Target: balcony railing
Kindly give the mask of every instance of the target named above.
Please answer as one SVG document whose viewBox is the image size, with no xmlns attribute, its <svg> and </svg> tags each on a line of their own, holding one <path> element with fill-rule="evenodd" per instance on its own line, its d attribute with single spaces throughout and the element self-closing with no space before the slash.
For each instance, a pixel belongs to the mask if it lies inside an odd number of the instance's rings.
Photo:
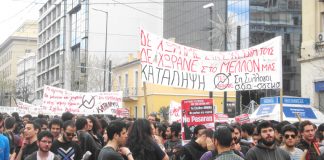
<svg viewBox="0 0 324 160">
<path fill-rule="evenodd" d="M 125 88 L 121 91 L 123 91 L 123 98 L 126 100 L 137 100 L 138 92 L 139 88 Z"/>
</svg>

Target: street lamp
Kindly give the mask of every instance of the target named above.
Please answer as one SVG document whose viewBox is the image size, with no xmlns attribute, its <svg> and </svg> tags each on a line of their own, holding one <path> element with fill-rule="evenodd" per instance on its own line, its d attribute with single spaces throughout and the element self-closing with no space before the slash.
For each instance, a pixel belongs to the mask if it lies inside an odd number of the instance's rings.
<svg viewBox="0 0 324 160">
<path fill-rule="evenodd" d="M 107 34 L 108 24 L 108 12 L 103 10 L 92 8 L 94 10 L 105 13 L 106 17 L 106 24 L 105 39 L 105 48 L 104 63 L 104 78 L 103 87 L 103 91 L 107 90 L 106 89 L 106 65 L 107 61 L 106 63 L 107 51 L 107 36 L 108 32 Z"/>
<path fill-rule="evenodd" d="M 213 34 L 212 32 L 213 28 L 212 19 L 213 9 L 214 3 L 209 3 L 203 6 L 204 9 L 209 9 L 210 23 L 210 51 L 213 51 Z M 213 98 L 213 91 L 209 91 L 209 98 Z"/>
</svg>

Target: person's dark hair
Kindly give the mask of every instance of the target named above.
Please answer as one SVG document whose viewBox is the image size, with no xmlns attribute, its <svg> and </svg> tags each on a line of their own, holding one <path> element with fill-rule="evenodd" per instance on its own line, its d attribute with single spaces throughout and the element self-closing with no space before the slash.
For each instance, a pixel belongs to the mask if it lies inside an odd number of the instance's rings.
<svg viewBox="0 0 324 160">
<path fill-rule="evenodd" d="M 72 120 L 74 116 L 75 115 L 70 112 L 64 112 L 61 117 L 62 121 L 64 122 L 68 120 Z"/>
<path fill-rule="evenodd" d="M 198 131 L 202 129 L 206 129 L 206 126 L 201 124 L 202 125 L 197 125 L 194 129 L 194 136 L 198 134 Z"/>
<path fill-rule="evenodd" d="M 29 118 L 27 119 L 32 120 L 32 116 L 29 114 L 24 115 L 22 118 Z"/>
<path fill-rule="evenodd" d="M 181 131 L 181 124 L 177 122 L 173 122 L 170 126 L 171 133 L 174 132 L 175 132 L 175 136 L 178 137 L 178 136 Z"/>
<path fill-rule="evenodd" d="M 290 124 L 290 122 L 286 121 L 281 121 L 283 122 L 279 122 L 275 127 L 275 131 L 276 129 L 278 133 L 282 133 L 282 127 L 288 124 Z"/>
<path fill-rule="evenodd" d="M 241 134 L 241 130 L 242 130 L 240 125 L 238 123 L 234 123 L 230 125 L 233 129 L 238 129 Z"/>
<path fill-rule="evenodd" d="M 319 132 L 323 132 L 324 130 L 324 123 L 323 123 L 319 125 L 317 131 Z"/>
<path fill-rule="evenodd" d="M 126 129 L 126 123 L 120 120 L 115 120 L 111 122 L 110 122 L 107 127 L 106 130 L 108 138 L 108 140 L 112 140 L 114 136 L 114 134 L 116 134 L 120 135 L 121 133 L 124 128 Z"/>
<path fill-rule="evenodd" d="M 100 123 L 102 130 L 101 128 L 101 133 L 99 134 L 103 135 L 104 134 L 104 130 L 107 128 L 108 124 L 108 123 L 104 118 L 100 118 L 102 119 L 99 119 L 99 123 Z"/>
<path fill-rule="evenodd" d="M 34 128 L 34 129 L 38 129 L 38 134 L 41 130 L 41 128 L 38 123 L 37 123 L 33 121 L 29 121 L 25 124 L 27 125 L 28 124 L 32 124 Z"/>
<path fill-rule="evenodd" d="M 14 117 L 16 121 L 20 121 L 19 113 L 18 112 L 14 112 L 10 115 L 12 115 L 12 117 Z"/>
<path fill-rule="evenodd" d="M 48 126 L 48 122 L 43 118 L 37 118 L 33 121 L 36 123 L 41 127 L 44 125 Z"/>
<path fill-rule="evenodd" d="M 4 122 L 4 127 L 7 129 L 12 129 L 14 126 L 16 122 L 15 118 L 13 117 L 7 117 Z"/>
<path fill-rule="evenodd" d="M 72 120 L 67 120 L 69 121 L 65 121 L 63 124 L 63 130 L 66 131 L 67 127 L 72 127 L 72 128 L 76 127 L 75 122 Z"/>
<path fill-rule="evenodd" d="M 229 127 L 225 126 L 221 126 L 216 130 L 215 130 L 214 134 L 214 138 L 216 139 L 218 144 L 224 147 L 230 147 L 233 139 L 232 138 L 232 133 Z"/>
<path fill-rule="evenodd" d="M 50 131 L 41 131 L 37 136 L 37 140 L 40 141 L 43 139 L 41 138 L 47 137 L 52 139 L 53 142 L 53 136 Z"/>
<path fill-rule="evenodd" d="M 152 134 L 151 124 L 147 119 L 143 119 L 142 118 L 135 120 L 135 121 L 129 129 L 128 132 L 128 138 L 126 144 L 126 145 L 131 151 L 133 153 L 134 159 L 145 159 L 143 158 L 147 155 L 144 155 L 144 151 L 154 151 L 154 147 L 155 143 L 153 139 Z"/>
<path fill-rule="evenodd" d="M 245 132 L 249 135 L 252 135 L 254 131 L 255 125 L 252 123 L 244 123 L 246 124 L 242 124 L 241 127 L 241 131 Z"/>
<path fill-rule="evenodd" d="M 295 133 L 295 135 L 298 135 L 298 131 L 296 127 L 295 126 L 291 124 L 288 124 L 284 126 L 281 128 L 281 134 L 283 135 L 286 133 L 284 132 L 290 131 Z"/>
<path fill-rule="evenodd" d="M 76 124 L 76 129 L 78 130 L 82 130 L 87 124 L 87 119 L 84 117 L 79 117 L 78 119 L 77 117 Z"/>
<path fill-rule="evenodd" d="M 93 124 L 92 131 L 94 134 L 98 134 L 101 128 L 101 126 L 97 118 L 91 115 L 87 116 L 87 119 L 90 119 Z"/>
<path fill-rule="evenodd" d="M 202 134 L 207 136 L 205 137 L 213 138 L 214 132 L 212 129 L 205 129 L 203 133 Z"/>
<path fill-rule="evenodd" d="M 161 123 L 157 123 L 156 126 L 156 127 L 160 133 L 157 134 L 161 135 L 161 136 L 164 140 L 166 138 L 166 134 L 165 133 L 167 128 L 166 127 L 166 126 Z"/>
<path fill-rule="evenodd" d="M 274 129 L 274 128 L 271 122 L 265 120 L 261 122 L 260 122 L 257 127 L 257 130 L 260 135 L 261 133 L 261 129 L 270 127 Z"/>
<path fill-rule="evenodd" d="M 308 125 L 312 125 L 314 129 L 316 129 L 316 125 L 310 121 L 308 120 L 304 120 L 306 121 L 302 121 L 300 124 L 300 127 L 299 128 L 300 132 L 304 132 L 305 127 L 304 129 L 304 127 Z"/>
<path fill-rule="evenodd" d="M 49 124 L 49 129 L 51 129 L 52 125 L 59 125 L 61 129 L 63 127 L 63 123 L 61 119 L 57 118 L 55 118 L 51 120 Z"/>
<path fill-rule="evenodd" d="M 38 114 L 37 118 L 44 118 L 46 117 L 42 114 Z"/>
<path fill-rule="evenodd" d="M 300 122 L 298 121 L 299 122 L 294 122 L 293 124 L 297 129 L 299 131 Z"/>
<path fill-rule="evenodd" d="M 150 113 L 147 117 L 151 116 L 155 118 L 156 120 L 157 116 L 155 113 Z"/>
</svg>

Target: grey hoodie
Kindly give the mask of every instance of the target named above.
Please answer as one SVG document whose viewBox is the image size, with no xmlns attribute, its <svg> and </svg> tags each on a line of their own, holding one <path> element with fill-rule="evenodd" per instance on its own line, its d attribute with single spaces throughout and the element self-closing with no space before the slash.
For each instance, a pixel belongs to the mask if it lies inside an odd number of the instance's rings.
<svg viewBox="0 0 324 160">
<path fill-rule="evenodd" d="M 274 144 L 270 147 L 269 147 L 265 145 L 261 142 L 259 142 L 256 146 L 250 149 L 247 153 L 245 157 L 245 159 L 250 160 L 290 160 L 290 157 L 288 153 L 280 148 L 275 145 L 277 144 Z"/>
</svg>

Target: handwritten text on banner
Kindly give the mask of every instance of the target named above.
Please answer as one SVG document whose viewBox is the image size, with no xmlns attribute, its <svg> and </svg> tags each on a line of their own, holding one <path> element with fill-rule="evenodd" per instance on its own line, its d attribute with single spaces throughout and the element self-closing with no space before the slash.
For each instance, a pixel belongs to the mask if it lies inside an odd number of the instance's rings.
<svg viewBox="0 0 324 160">
<path fill-rule="evenodd" d="M 282 88 L 282 64 L 281 37 L 277 37 L 251 48 L 227 52 L 213 52 L 200 50 L 175 43 L 159 37 L 144 30 L 140 31 L 141 40 L 140 49 L 142 69 L 142 80 L 148 82 L 156 84 L 200 90 L 215 91 L 224 91 L 270 89 L 277 89 Z"/>
<path fill-rule="evenodd" d="M 60 114 L 67 111 L 71 112 L 75 114 L 109 114 L 116 115 L 116 109 L 122 107 L 122 92 L 91 92 L 87 93 L 83 92 L 76 92 L 70 91 L 63 89 L 50 86 L 44 86 L 43 102 L 42 106 L 45 110 L 56 114 Z"/>
</svg>

